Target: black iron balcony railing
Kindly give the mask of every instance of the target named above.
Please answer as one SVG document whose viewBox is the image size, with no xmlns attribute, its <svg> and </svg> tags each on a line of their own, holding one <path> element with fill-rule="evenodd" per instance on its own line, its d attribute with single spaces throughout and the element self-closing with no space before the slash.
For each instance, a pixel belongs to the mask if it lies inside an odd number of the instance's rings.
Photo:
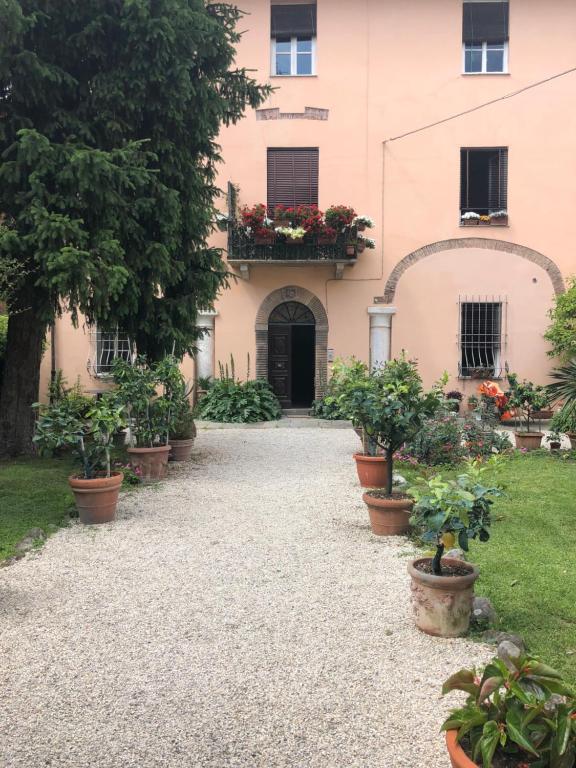
<svg viewBox="0 0 576 768">
<path fill-rule="evenodd" d="M 228 260 L 243 262 L 319 262 L 334 263 L 343 262 L 354 263 L 357 257 L 356 242 L 356 232 L 353 227 L 338 235 L 335 242 L 331 243 L 324 242 L 319 238 L 307 237 L 301 242 L 289 243 L 278 237 L 274 242 L 267 244 L 257 243 L 252 236 L 248 235 L 244 227 L 231 225 L 228 230 Z"/>
</svg>

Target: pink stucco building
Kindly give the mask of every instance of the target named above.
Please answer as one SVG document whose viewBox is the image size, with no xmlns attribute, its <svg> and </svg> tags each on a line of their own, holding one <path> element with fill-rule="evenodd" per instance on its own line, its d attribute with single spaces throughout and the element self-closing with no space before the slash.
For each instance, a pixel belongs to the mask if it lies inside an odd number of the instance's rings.
<svg viewBox="0 0 576 768">
<path fill-rule="evenodd" d="M 317 249 L 313 242 L 302 246 L 246 244 L 234 226 L 214 237 L 215 244 L 227 249 L 230 268 L 238 277 L 200 321 L 210 329 L 196 360 L 196 373 L 211 376 L 218 362 L 234 357 L 238 373 L 245 375 L 249 355 L 253 373 L 269 378 L 286 406 L 306 406 L 324 387 L 333 357 L 353 355 L 377 363 L 404 350 L 418 361 L 427 384 L 448 370 L 451 386 L 468 394 L 476 390 L 478 370 L 497 378 L 508 368 L 542 384 L 550 366 L 544 335 L 554 294 L 563 291 L 564 279 L 576 269 L 572 230 L 576 199 L 576 87 L 575 56 L 576 3 L 568 0 L 483 0 L 318 0 L 317 4 L 243 0 L 244 17 L 237 61 L 276 89 L 265 105 L 222 133 L 221 188 L 236 185 L 236 205 L 317 203 L 322 210 L 339 202 L 373 218 L 375 249 L 347 255 L 346 246 Z M 99 337 L 95 329 L 72 329 L 65 318 L 58 325 L 57 363 L 71 381 L 79 374 L 86 385 L 94 388 L 111 352 L 122 350 L 123 338 Z M 44 383 L 49 375 L 50 355 L 45 357 Z M 222 197 L 222 212 L 234 205 Z M 186 371 L 192 374 L 193 363 L 185 360 Z"/>
</svg>

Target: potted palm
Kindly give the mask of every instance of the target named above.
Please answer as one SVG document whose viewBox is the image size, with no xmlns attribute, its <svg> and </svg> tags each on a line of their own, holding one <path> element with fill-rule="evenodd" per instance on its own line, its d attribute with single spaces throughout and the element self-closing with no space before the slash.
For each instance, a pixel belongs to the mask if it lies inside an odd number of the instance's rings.
<svg viewBox="0 0 576 768">
<path fill-rule="evenodd" d="M 463 669 L 451 676 L 445 683 L 442 690 L 443 695 L 458 689 L 468 694 L 465 705 L 452 711 L 442 727 L 446 734 L 446 743 L 453 768 L 528 768 L 574 768 L 576 756 L 576 700 L 574 692 L 564 681 L 557 671 L 528 655 L 510 654 L 505 661 L 496 656 L 482 670 Z"/>
<path fill-rule="evenodd" d="M 553 416 L 550 428 L 567 434 L 571 442 L 572 448 L 576 450 L 576 360 L 572 360 L 564 366 L 554 369 L 550 375 L 553 380 L 552 384 L 548 385 L 547 390 L 552 401 L 562 405 L 561 409 Z"/>
<path fill-rule="evenodd" d="M 395 453 L 418 432 L 426 418 L 434 414 L 441 402 L 441 383 L 429 392 L 424 391 L 415 363 L 402 357 L 373 370 L 358 381 L 343 398 L 343 404 L 349 417 L 363 429 L 364 454 L 355 455 L 362 486 L 380 489 L 367 491 L 362 497 L 368 507 L 373 532 L 378 535 L 398 535 L 407 532 L 413 501 L 408 495 L 393 492 L 393 458 Z M 369 468 L 375 464 L 379 466 L 380 476 L 371 475 Z M 379 449 L 384 456 L 377 456 Z"/>
<path fill-rule="evenodd" d="M 166 478 L 168 459 L 171 448 L 169 440 L 178 412 L 178 405 L 184 383 L 176 358 L 167 356 L 153 365 L 149 364 L 144 356 L 140 356 L 133 362 L 128 362 L 118 358 L 114 361 L 112 372 L 117 387 L 116 396 L 125 406 L 130 426 L 128 455 L 133 468 L 139 472 L 143 483 L 153 482 Z"/>
<path fill-rule="evenodd" d="M 190 459 L 197 431 L 194 421 L 192 410 L 186 397 L 185 403 L 179 408 L 172 431 L 170 438 L 170 443 L 172 447 L 170 455 L 170 459 L 174 461 L 187 461 Z"/>
<path fill-rule="evenodd" d="M 445 479 L 439 474 L 410 489 L 410 493 L 417 500 L 411 522 L 420 533 L 423 541 L 436 546 L 434 557 L 422 557 L 411 562 L 408 567 L 412 582 L 412 601 L 416 626 L 425 633 L 443 637 L 458 637 L 468 632 L 473 597 L 474 584 L 479 574 L 477 567 L 467 562 L 444 557 L 445 548 L 451 548 L 457 543 L 464 551 L 468 551 L 470 539 L 488 540 L 493 499 L 501 494 L 500 488 L 483 485 L 483 474 L 490 470 L 487 466 L 481 467 L 478 462 L 469 462 L 466 473 L 459 475 L 457 479 Z"/>
<path fill-rule="evenodd" d="M 548 406 L 550 398 L 546 388 L 538 386 L 527 380 L 520 382 L 517 375 L 510 373 L 508 379 L 510 390 L 507 396 L 509 406 L 516 409 L 521 419 L 521 424 L 524 428 L 524 431 L 515 432 L 516 443 L 517 447 L 528 451 L 540 448 L 543 436 L 541 431 L 533 429 L 536 413 Z"/>
<path fill-rule="evenodd" d="M 53 452 L 63 448 L 70 448 L 77 454 L 81 464 L 81 472 L 69 477 L 69 483 L 73 492 L 80 519 L 83 524 L 96 524 L 110 522 L 115 518 L 119 492 L 123 479 L 123 473 L 111 470 L 111 451 L 114 434 L 125 425 L 123 406 L 111 393 L 96 400 L 86 409 L 79 412 L 67 398 L 52 405 L 38 405 L 39 415 L 34 440 L 41 452 Z"/>
</svg>

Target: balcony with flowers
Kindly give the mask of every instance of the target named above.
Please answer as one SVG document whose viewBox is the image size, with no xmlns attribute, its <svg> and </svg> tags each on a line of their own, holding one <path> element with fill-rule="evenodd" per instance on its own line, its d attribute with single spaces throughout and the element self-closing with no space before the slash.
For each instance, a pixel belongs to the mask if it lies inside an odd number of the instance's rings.
<svg viewBox="0 0 576 768">
<path fill-rule="evenodd" d="M 233 265 L 237 265 L 245 277 L 249 277 L 249 267 L 256 264 L 305 265 L 335 265 L 336 277 L 341 277 L 345 266 L 350 266 L 356 263 L 358 255 L 367 248 L 375 248 L 375 242 L 361 233 L 374 225 L 368 216 L 357 216 L 353 208 L 342 205 L 332 206 L 323 213 L 317 206 L 305 205 L 290 207 L 278 205 L 270 213 L 264 204 L 258 204 L 251 207 L 241 207 L 238 219 L 228 222 L 228 261 Z"/>
</svg>

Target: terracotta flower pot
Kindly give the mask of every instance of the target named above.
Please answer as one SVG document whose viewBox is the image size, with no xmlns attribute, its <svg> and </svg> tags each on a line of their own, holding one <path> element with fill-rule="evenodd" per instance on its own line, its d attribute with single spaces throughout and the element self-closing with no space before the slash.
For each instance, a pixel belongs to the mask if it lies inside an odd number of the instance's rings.
<svg viewBox="0 0 576 768">
<path fill-rule="evenodd" d="M 490 220 L 490 224 L 493 226 L 504 226 L 508 225 L 508 216 L 502 216 L 498 217 L 492 217 Z"/>
<path fill-rule="evenodd" d="M 73 492 L 80 520 L 84 524 L 99 524 L 113 521 L 115 517 L 120 488 L 124 478 L 123 473 L 117 472 L 108 477 L 101 477 L 90 479 L 77 478 L 73 476 L 69 477 L 69 484 Z"/>
<path fill-rule="evenodd" d="M 358 232 L 362 232 L 366 230 L 366 226 L 365 223 L 359 222 L 356 226 Z"/>
<path fill-rule="evenodd" d="M 470 411 L 471 412 L 475 410 L 478 404 L 479 403 L 472 403 L 468 402 L 467 405 L 468 411 Z"/>
<path fill-rule="evenodd" d="M 552 451 L 559 451 L 561 448 L 561 442 L 557 441 L 551 441 L 549 444 L 551 452 Z"/>
<path fill-rule="evenodd" d="M 194 438 L 187 439 L 171 439 L 170 441 L 171 449 L 169 458 L 174 461 L 187 461 L 190 459 L 194 443 Z"/>
<path fill-rule="evenodd" d="M 142 447 L 130 448 L 127 451 L 131 464 L 134 470 L 139 470 L 141 481 L 144 483 L 156 482 L 165 478 L 167 473 L 168 458 L 171 448 L 170 444 L 166 446 L 158 446 L 151 448 L 140 448 Z"/>
<path fill-rule="evenodd" d="M 541 446 L 542 439 L 544 435 L 540 432 L 515 432 L 516 446 L 519 449 L 524 449 L 528 451 L 539 449 Z"/>
<path fill-rule="evenodd" d="M 363 494 L 362 498 L 368 508 L 372 531 L 375 535 L 384 536 L 390 536 L 403 535 L 407 533 L 409 529 L 409 520 L 414 503 L 412 499 L 408 498 L 381 498 L 373 496 L 368 492 Z"/>
<path fill-rule="evenodd" d="M 369 456 L 358 453 L 354 455 L 356 462 L 358 476 L 361 486 L 367 488 L 382 488 L 386 486 L 388 474 L 387 461 L 384 456 Z"/>
<path fill-rule="evenodd" d="M 477 764 L 471 761 L 457 741 L 457 730 L 451 730 L 446 732 L 446 743 L 452 766 L 452 768 L 478 768 Z"/>
<path fill-rule="evenodd" d="M 331 236 L 319 235 L 317 239 L 317 244 L 320 245 L 332 245 L 336 243 L 337 237 L 336 235 Z"/>
<path fill-rule="evenodd" d="M 442 561 L 443 566 L 458 566 L 467 571 L 466 575 L 458 576 L 439 576 L 419 570 L 417 566 L 421 563 L 430 562 L 432 558 L 421 558 L 409 563 L 408 568 L 411 578 L 412 602 L 416 626 L 422 631 L 431 635 L 443 637 L 460 637 L 468 632 L 473 600 L 474 584 L 479 575 L 478 568 L 470 563 L 445 557 Z"/>
<path fill-rule="evenodd" d="M 476 226 L 480 223 L 478 219 L 463 219 L 462 221 L 462 225 L 465 226 Z"/>
<path fill-rule="evenodd" d="M 254 243 L 257 245 L 271 245 L 275 243 L 276 237 L 275 233 L 271 233 L 270 235 L 254 235 Z"/>
</svg>

